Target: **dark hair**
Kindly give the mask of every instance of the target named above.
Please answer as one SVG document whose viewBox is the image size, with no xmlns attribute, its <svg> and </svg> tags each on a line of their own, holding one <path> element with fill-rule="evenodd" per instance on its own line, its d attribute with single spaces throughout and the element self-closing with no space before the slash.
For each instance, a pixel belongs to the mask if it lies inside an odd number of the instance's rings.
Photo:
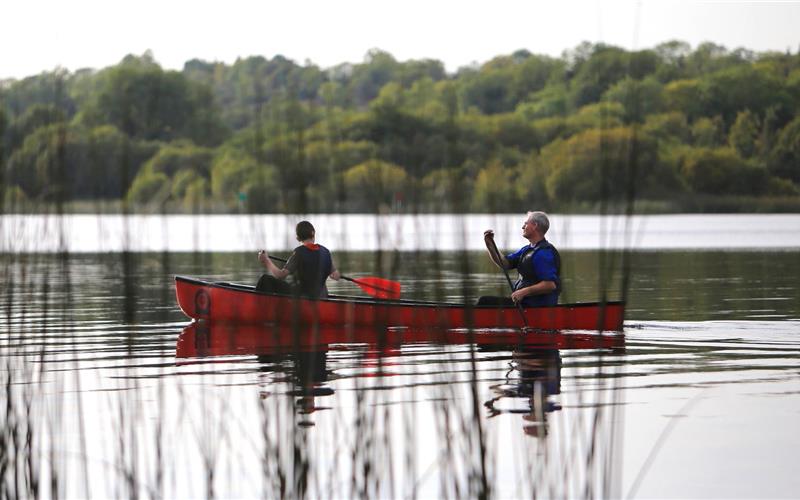
<svg viewBox="0 0 800 500">
<path fill-rule="evenodd" d="M 296 234 L 298 241 L 303 241 L 314 237 L 315 233 L 314 226 L 310 222 L 306 221 L 300 221 L 296 226 Z"/>
</svg>

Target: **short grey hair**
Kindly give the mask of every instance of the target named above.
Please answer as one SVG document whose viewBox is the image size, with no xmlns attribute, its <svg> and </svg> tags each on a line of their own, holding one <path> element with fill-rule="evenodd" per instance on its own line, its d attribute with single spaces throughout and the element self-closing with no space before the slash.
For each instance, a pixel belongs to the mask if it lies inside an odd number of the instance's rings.
<svg viewBox="0 0 800 500">
<path fill-rule="evenodd" d="M 527 220 L 536 223 L 542 235 L 546 234 L 550 226 L 549 219 L 546 213 L 541 211 L 528 211 L 527 214 Z"/>
</svg>

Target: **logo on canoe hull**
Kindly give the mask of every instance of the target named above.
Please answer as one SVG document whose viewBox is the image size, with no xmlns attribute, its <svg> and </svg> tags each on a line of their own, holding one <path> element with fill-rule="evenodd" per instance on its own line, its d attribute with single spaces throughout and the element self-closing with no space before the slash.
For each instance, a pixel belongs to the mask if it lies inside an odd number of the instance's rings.
<svg viewBox="0 0 800 500">
<path fill-rule="evenodd" d="M 196 316 L 208 316 L 210 311 L 211 300 L 209 294 L 203 289 L 199 289 L 195 294 L 194 300 L 195 312 Z"/>
</svg>

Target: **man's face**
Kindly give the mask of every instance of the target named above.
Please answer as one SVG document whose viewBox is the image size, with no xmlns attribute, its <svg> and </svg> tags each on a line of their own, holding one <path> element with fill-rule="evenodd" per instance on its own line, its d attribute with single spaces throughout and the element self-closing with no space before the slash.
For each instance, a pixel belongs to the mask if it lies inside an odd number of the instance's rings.
<svg viewBox="0 0 800 500">
<path fill-rule="evenodd" d="M 537 225 L 536 223 L 530 220 L 526 219 L 523 223 L 522 228 L 522 237 L 528 238 L 533 235 L 535 229 Z"/>
</svg>

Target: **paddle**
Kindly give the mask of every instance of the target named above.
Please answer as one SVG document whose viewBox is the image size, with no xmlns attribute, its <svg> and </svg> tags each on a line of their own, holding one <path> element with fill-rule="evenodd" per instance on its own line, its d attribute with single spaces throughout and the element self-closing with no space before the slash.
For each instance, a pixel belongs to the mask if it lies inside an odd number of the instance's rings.
<svg viewBox="0 0 800 500">
<path fill-rule="evenodd" d="M 493 238 L 491 238 L 492 249 L 494 253 L 498 258 L 498 260 L 512 292 L 514 292 L 514 287 L 507 270 L 502 264 L 502 259 Z M 524 329 L 530 329 L 524 311 L 520 302 L 515 302 L 521 317 L 524 325 Z"/>
<path fill-rule="evenodd" d="M 342 275 L 340 277 L 345 280 L 354 283 L 360 287 L 364 292 L 377 298 L 390 299 L 400 299 L 401 285 L 399 282 L 377 277 L 363 277 L 356 279 Z M 285 263 L 288 260 L 270 255 L 273 260 Z"/>
</svg>

